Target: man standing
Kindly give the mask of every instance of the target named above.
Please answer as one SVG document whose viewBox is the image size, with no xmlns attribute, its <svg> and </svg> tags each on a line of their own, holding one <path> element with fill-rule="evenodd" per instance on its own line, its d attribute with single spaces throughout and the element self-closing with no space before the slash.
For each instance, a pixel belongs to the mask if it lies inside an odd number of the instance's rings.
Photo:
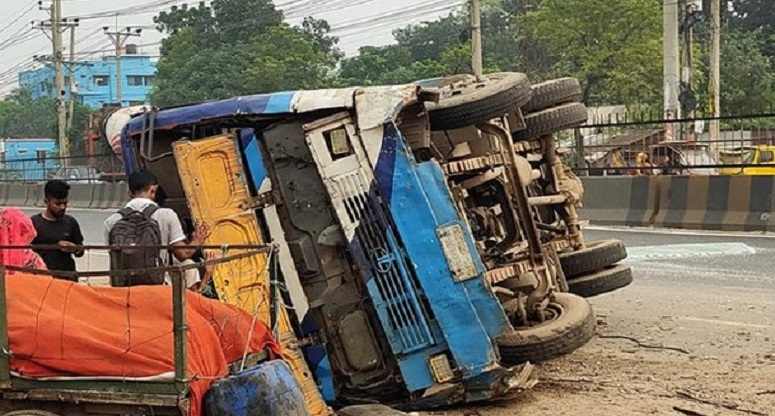
<svg viewBox="0 0 775 416">
<path fill-rule="evenodd" d="M 131 199 L 123 209 L 107 218 L 105 222 L 105 237 L 107 244 L 119 246 L 136 246 L 140 249 L 118 249 L 113 251 L 111 268 L 115 270 L 137 270 L 152 269 L 171 264 L 170 253 L 179 262 L 184 262 L 194 256 L 195 250 L 182 248 L 186 245 L 186 238 L 177 214 L 172 209 L 160 207 L 155 201 L 158 197 L 159 187 L 157 178 L 150 171 L 141 170 L 131 173 L 127 180 Z M 114 286 L 151 285 L 169 283 L 169 274 L 140 272 L 123 277 L 114 279 Z M 193 234 L 189 245 L 195 246 L 202 245 L 210 234 L 205 226 L 199 226 Z M 169 248 L 160 251 L 148 250 L 141 246 L 161 245 Z M 190 286 L 196 282 L 189 282 Z"/>
<path fill-rule="evenodd" d="M 56 271 L 75 272 L 76 268 L 73 256 L 81 258 L 84 254 L 84 249 L 77 247 L 83 245 L 84 239 L 78 221 L 73 217 L 66 214 L 70 185 L 60 180 L 50 180 L 44 186 L 44 200 L 46 207 L 45 212 L 32 216 L 32 221 L 38 235 L 32 241 L 32 245 L 57 245 L 60 249 L 53 249 L 35 250 L 41 257 L 54 277 L 70 280 L 77 281 L 77 278 L 58 275 Z"/>
</svg>

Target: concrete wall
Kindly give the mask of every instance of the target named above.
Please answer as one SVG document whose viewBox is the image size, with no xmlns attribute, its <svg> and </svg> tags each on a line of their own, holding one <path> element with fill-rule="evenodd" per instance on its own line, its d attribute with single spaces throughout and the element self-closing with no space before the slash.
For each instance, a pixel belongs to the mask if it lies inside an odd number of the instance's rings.
<svg viewBox="0 0 775 416">
<path fill-rule="evenodd" d="M 775 176 L 644 176 L 640 177 L 590 177 L 582 179 L 585 187 L 584 206 L 580 216 L 593 224 L 608 225 L 731 231 L 755 231 L 764 232 L 775 231 Z"/>
</svg>

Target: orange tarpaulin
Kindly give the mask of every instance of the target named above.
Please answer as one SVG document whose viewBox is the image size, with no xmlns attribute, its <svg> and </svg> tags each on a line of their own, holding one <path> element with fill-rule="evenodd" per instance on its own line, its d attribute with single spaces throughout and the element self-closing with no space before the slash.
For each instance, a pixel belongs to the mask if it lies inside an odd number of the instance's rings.
<svg viewBox="0 0 775 416">
<path fill-rule="evenodd" d="M 168 286 L 157 286 L 122 288 L 95 288 L 45 277 L 16 274 L 7 277 L 8 319 L 12 372 L 22 377 L 39 378 L 87 377 L 98 378 L 171 380 L 174 372 L 172 289 Z M 210 300 L 188 291 L 186 299 L 188 375 L 191 379 L 191 416 L 201 415 L 202 398 L 211 383 L 228 374 L 227 364 L 240 360 L 247 347 L 249 352 L 259 352 L 267 348 L 274 359 L 282 354 L 279 346 L 264 323 L 257 321 L 250 336 L 253 316 L 235 307 Z"/>
</svg>

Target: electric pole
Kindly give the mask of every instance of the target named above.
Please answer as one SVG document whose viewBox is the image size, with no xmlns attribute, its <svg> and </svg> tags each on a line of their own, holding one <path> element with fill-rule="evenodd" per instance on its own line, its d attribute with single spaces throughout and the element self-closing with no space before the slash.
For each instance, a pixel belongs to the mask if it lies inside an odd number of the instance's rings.
<svg viewBox="0 0 775 416">
<path fill-rule="evenodd" d="M 690 120 L 684 135 L 687 141 L 693 141 L 695 136 L 694 127 L 694 120 L 697 103 L 693 88 L 693 48 L 694 44 L 693 35 L 693 27 L 696 21 L 697 13 L 702 10 L 702 0 L 685 0 L 682 2 L 683 8 L 683 17 L 681 27 L 681 31 L 683 35 L 683 55 L 681 83 L 681 91 L 679 98 L 683 111 L 684 117 Z"/>
<path fill-rule="evenodd" d="M 74 121 L 74 116 L 75 94 L 76 86 L 75 75 L 76 71 L 75 50 L 76 37 L 75 34 L 75 25 L 70 27 L 69 70 L 69 103 L 67 127 L 67 131 L 69 132 L 73 125 Z M 74 24 L 78 25 L 78 20 L 76 19 Z"/>
<path fill-rule="evenodd" d="M 122 31 L 109 32 L 109 27 L 105 26 L 103 29 L 105 33 L 110 39 L 115 46 L 116 60 L 116 95 L 119 106 L 123 106 L 122 101 L 122 85 L 121 62 L 122 49 L 129 37 L 136 36 L 140 36 L 142 29 L 138 28 L 133 32 L 131 27 L 127 27 Z"/>
<path fill-rule="evenodd" d="M 679 118 L 679 106 L 678 95 L 680 78 L 679 71 L 679 44 L 678 39 L 679 35 L 678 24 L 678 4 L 676 0 L 663 0 L 663 21 L 664 73 L 664 112 L 666 139 L 668 142 L 674 140 L 676 136 L 675 123 L 670 121 Z"/>
<path fill-rule="evenodd" d="M 68 22 L 62 19 L 62 15 L 61 0 L 53 0 L 50 7 L 44 9 L 42 1 L 38 1 L 39 9 L 49 11 L 50 19 L 39 23 L 39 28 L 44 30 L 48 29 L 52 34 L 48 37 L 52 40 L 54 66 L 55 72 L 55 87 L 58 122 L 58 142 L 62 166 L 66 167 L 68 163 L 70 154 L 69 143 L 69 139 L 67 135 L 67 117 L 64 99 L 65 92 L 64 87 L 64 75 L 63 68 L 64 67 L 62 37 L 64 32 L 67 28 L 77 26 L 77 21 Z"/>
<path fill-rule="evenodd" d="M 710 104 L 713 120 L 711 121 L 709 130 L 710 140 L 718 140 L 720 136 L 720 126 L 718 118 L 720 117 L 720 77 L 721 33 L 721 0 L 711 0 L 711 43 L 709 77 L 709 88 Z"/>
<path fill-rule="evenodd" d="M 472 42 L 472 68 L 477 81 L 481 80 L 483 70 L 482 55 L 482 42 L 481 23 L 480 4 L 479 0 L 471 0 L 471 20 Z"/>
</svg>

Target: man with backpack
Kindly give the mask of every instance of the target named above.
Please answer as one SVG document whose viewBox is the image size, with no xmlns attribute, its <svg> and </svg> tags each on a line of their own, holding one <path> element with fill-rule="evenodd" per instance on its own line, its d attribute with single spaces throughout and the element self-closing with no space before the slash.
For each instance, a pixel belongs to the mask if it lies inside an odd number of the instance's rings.
<svg viewBox="0 0 775 416">
<path fill-rule="evenodd" d="M 115 275 L 111 279 L 112 286 L 160 285 L 169 283 L 169 274 L 152 269 L 170 265 L 172 256 L 180 262 L 190 259 L 195 253 L 195 249 L 184 249 L 186 238 L 177 214 L 172 209 L 160 207 L 155 201 L 159 187 L 157 178 L 150 171 L 140 170 L 131 174 L 127 180 L 131 199 L 123 208 L 105 220 L 106 240 L 109 245 L 125 247 L 111 251 L 111 270 L 138 270 L 126 276 Z M 209 234 L 205 226 L 199 225 L 193 234 L 189 245 L 203 245 Z M 148 246 L 166 246 L 169 248 L 160 250 L 147 249 Z M 139 248 L 127 248 L 135 245 Z"/>
</svg>

